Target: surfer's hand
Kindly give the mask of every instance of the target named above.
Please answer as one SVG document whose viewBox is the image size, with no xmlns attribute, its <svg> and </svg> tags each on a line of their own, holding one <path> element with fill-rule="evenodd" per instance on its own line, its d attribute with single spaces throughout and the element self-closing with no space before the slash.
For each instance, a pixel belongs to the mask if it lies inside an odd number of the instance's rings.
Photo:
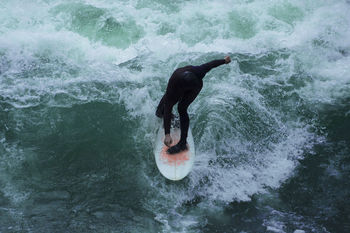
<svg viewBox="0 0 350 233">
<path fill-rule="evenodd" d="M 165 135 L 164 144 L 169 147 L 170 147 L 171 143 L 172 143 L 172 139 L 170 135 L 171 134 L 167 134 Z"/>
<path fill-rule="evenodd" d="M 231 58 L 228 56 L 227 56 L 223 59 L 225 60 L 225 64 L 227 64 L 231 62 Z"/>
</svg>

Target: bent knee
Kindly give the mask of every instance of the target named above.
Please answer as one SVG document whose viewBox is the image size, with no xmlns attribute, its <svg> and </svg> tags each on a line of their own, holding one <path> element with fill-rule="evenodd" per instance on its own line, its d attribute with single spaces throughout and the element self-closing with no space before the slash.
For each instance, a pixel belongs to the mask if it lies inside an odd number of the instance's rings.
<svg viewBox="0 0 350 233">
<path fill-rule="evenodd" d="M 178 105 L 178 111 L 180 115 L 188 115 L 187 112 L 187 106 Z"/>
</svg>

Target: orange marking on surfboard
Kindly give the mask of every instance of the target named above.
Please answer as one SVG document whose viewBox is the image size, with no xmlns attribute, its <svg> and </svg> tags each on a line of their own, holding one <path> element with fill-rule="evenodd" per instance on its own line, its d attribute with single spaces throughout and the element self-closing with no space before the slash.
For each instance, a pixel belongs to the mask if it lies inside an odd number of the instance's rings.
<svg viewBox="0 0 350 233">
<path fill-rule="evenodd" d="M 165 145 L 164 144 L 160 153 L 161 159 L 164 163 L 166 163 L 171 166 L 177 165 L 181 165 L 185 163 L 185 162 L 189 160 L 189 146 L 187 143 L 187 150 L 181 152 L 176 154 L 168 154 L 167 151 L 169 147 Z M 177 143 L 173 143 L 171 146 L 175 145 Z"/>
</svg>

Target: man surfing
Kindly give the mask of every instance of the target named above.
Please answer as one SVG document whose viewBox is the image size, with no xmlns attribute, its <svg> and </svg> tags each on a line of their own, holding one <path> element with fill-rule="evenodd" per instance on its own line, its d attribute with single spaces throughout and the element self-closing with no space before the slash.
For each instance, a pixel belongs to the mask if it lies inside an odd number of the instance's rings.
<svg viewBox="0 0 350 233">
<path fill-rule="evenodd" d="M 187 136 L 189 125 L 189 117 L 187 111 L 188 106 L 192 103 L 202 89 L 204 76 L 212 69 L 221 65 L 231 63 L 231 57 L 227 56 L 223 59 L 216 60 L 197 66 L 187 66 L 176 69 L 170 77 L 166 91 L 159 104 L 156 111 L 156 116 L 163 119 L 165 135 L 164 144 L 169 147 L 172 143 L 172 139 L 170 135 L 170 126 L 173 106 L 178 102 L 178 110 L 180 118 L 180 124 L 181 134 L 180 141 L 175 145 L 171 147 L 167 150 L 167 153 L 172 154 L 178 153 L 187 149 Z"/>
</svg>

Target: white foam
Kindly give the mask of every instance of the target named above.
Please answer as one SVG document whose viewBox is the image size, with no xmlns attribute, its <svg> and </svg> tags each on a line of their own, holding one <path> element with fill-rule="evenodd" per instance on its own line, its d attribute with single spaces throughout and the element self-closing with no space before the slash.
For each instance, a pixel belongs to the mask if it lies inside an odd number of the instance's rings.
<svg viewBox="0 0 350 233">
<path fill-rule="evenodd" d="M 15 144 L 7 143 L 4 135 L 0 134 L 1 139 L 0 143 L 4 153 L 1 155 L 0 166 L 0 176 L 2 187 L 2 191 L 5 197 L 6 197 L 14 203 L 17 204 L 21 203 L 28 198 L 29 194 L 30 194 L 29 190 L 23 191 L 21 187 L 22 184 L 18 183 L 19 182 L 14 182 L 12 175 L 17 173 L 17 169 L 21 167 L 24 160 L 25 160 L 26 154 L 29 154 L 31 152 L 28 150 L 24 150 Z"/>
<path fill-rule="evenodd" d="M 44 102 L 50 106 L 66 106 L 94 101 L 103 101 L 125 105 L 129 116 L 144 120 L 144 128 L 140 130 L 137 140 L 151 140 L 150 132 L 154 123 L 154 110 L 164 91 L 164 85 L 175 68 L 190 62 L 203 62 L 213 57 L 221 58 L 227 53 L 259 56 L 267 51 L 287 51 L 290 58 L 278 61 L 280 65 L 276 70 L 277 74 L 265 78 L 242 73 L 237 62 L 233 61 L 229 67 L 221 67 L 209 74 L 210 79 L 206 79 L 202 93 L 190 108 L 191 113 L 203 115 L 205 120 L 196 116 L 191 119 L 192 127 L 197 128 L 198 159 L 190 176 L 188 186 L 165 185 L 160 176 L 152 177 L 145 171 L 146 177 L 157 192 L 153 199 L 144 205 L 157 213 L 157 219 L 164 224 L 166 232 L 172 228 L 164 209 L 181 207 L 183 203 L 197 196 L 204 197 L 199 205 L 205 209 L 209 206 L 220 212 L 220 202 L 247 201 L 253 194 L 266 192 L 270 188 L 277 188 L 292 174 L 305 148 L 308 149 L 317 135 L 310 133 L 306 124 L 297 119 L 284 120 L 284 113 L 267 106 L 259 88 L 265 85 L 286 85 L 292 75 L 302 70 L 313 80 L 296 91 L 305 102 L 316 103 L 330 103 L 349 94 L 350 56 L 339 53 L 341 49 L 348 51 L 350 32 L 349 5 L 344 1 L 331 0 L 315 1 L 239 1 L 233 0 L 219 1 L 192 1 L 176 2 L 174 11 L 158 3 L 148 7 L 138 7 L 138 1 L 106 2 L 89 0 L 84 2 L 105 10 L 111 16 L 122 21 L 132 19 L 144 32 L 143 37 L 123 49 L 104 45 L 101 41 L 93 41 L 64 27 L 60 18 L 56 18 L 48 11 L 61 2 L 43 4 L 35 3 L 7 2 L 0 15 L 0 51 L 11 65 L 1 75 L 0 86 L 1 96 L 16 108 L 35 106 Z M 268 135 L 279 139 L 262 146 L 260 150 L 254 147 L 256 141 L 250 141 L 246 134 L 254 135 L 234 110 L 237 100 L 242 100 L 259 120 L 265 120 L 274 133 Z M 21 71 L 26 72 L 32 64 L 40 63 L 40 56 L 52 59 L 48 65 L 60 74 L 43 77 L 28 76 L 24 78 Z M 271 9 L 285 6 L 289 4 L 297 9 L 301 16 L 288 23 L 271 15 Z M 245 37 L 234 32 L 233 14 L 252 23 L 251 32 Z M 20 202 L 27 195 L 9 185 L 6 192 Z M 188 229 L 202 219 L 188 215 L 183 220 Z M 76 71 L 73 75 L 60 69 L 66 64 Z M 217 158 L 231 159 L 232 163 L 218 164 Z M 66 95 L 67 101 L 55 100 L 58 95 Z M 104 84 L 106 89 L 98 89 L 94 83 Z M 215 135 L 222 135 L 220 142 L 215 139 Z M 224 106 L 231 111 L 218 111 Z"/>
</svg>

